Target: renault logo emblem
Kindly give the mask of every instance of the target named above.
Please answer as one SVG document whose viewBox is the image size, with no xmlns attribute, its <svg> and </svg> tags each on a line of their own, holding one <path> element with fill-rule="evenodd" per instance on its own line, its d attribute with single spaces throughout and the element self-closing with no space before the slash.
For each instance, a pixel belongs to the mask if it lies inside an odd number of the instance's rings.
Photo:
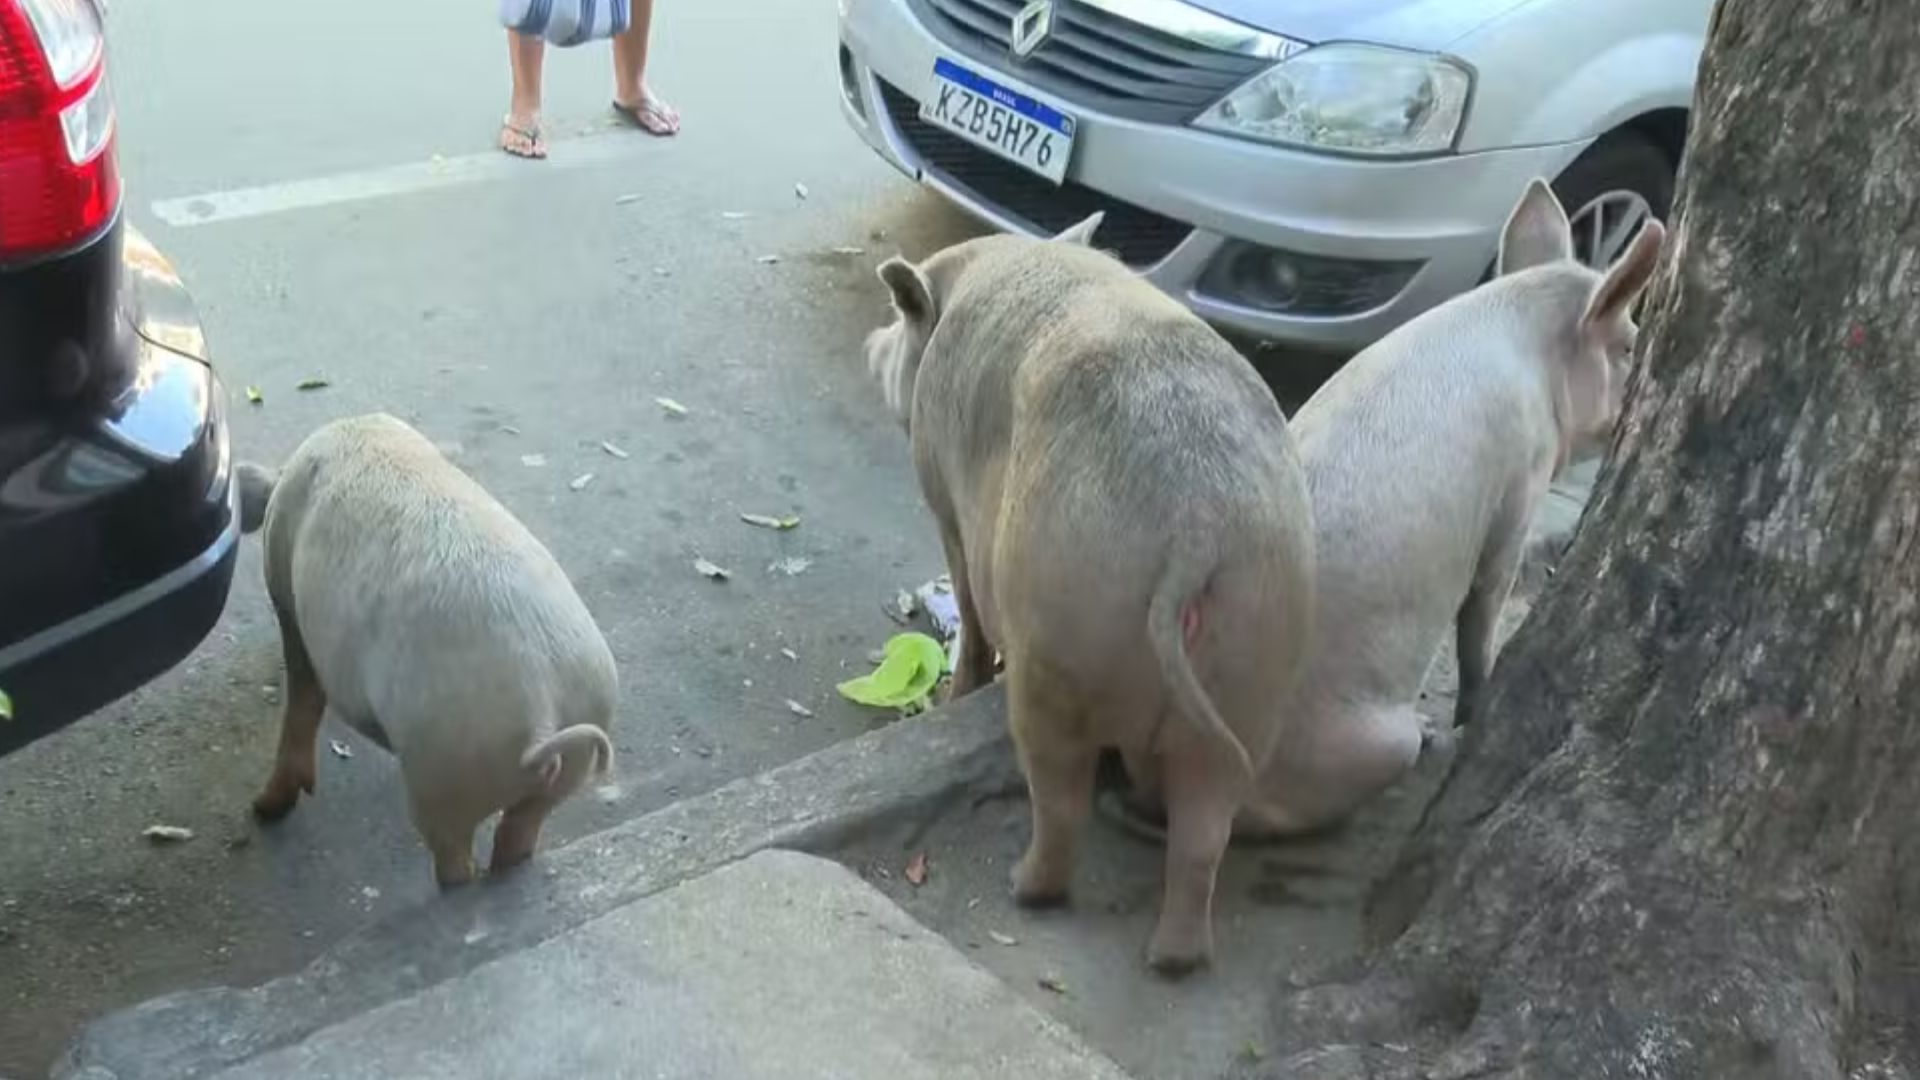
<svg viewBox="0 0 1920 1080">
<path fill-rule="evenodd" d="M 1053 0 L 1031 0 L 1012 17 L 1011 52 L 1016 59 L 1027 59 L 1052 35 L 1055 13 Z"/>
</svg>

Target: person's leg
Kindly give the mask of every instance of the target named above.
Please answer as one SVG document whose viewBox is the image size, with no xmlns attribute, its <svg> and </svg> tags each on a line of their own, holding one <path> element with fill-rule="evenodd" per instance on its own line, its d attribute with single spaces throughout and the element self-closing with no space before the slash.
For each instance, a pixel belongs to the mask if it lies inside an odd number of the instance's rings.
<svg viewBox="0 0 1920 1080">
<path fill-rule="evenodd" d="M 676 110 L 654 95 L 647 85 L 645 77 L 654 0 L 631 0 L 631 16 L 628 30 L 613 39 L 615 89 L 613 105 L 618 113 L 633 124 L 654 135 L 673 135 L 680 129 L 680 116 Z"/>
<path fill-rule="evenodd" d="M 500 147 L 509 153 L 524 157 L 541 158 L 546 157 L 546 147 L 540 128 L 541 89 L 544 58 L 544 40 L 538 37 L 507 30 L 512 75 L 512 94 L 509 111 L 504 121 L 500 135 Z"/>
</svg>

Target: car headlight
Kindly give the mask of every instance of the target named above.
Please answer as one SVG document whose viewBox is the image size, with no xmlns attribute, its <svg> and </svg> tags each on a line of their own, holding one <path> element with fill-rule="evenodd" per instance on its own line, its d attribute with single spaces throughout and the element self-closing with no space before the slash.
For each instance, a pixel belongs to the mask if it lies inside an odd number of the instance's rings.
<svg viewBox="0 0 1920 1080">
<path fill-rule="evenodd" d="M 1369 156 L 1408 156 L 1443 152 L 1451 148 L 1463 118 L 1472 83 L 1471 73 L 1458 63 L 1438 55 L 1370 45 L 1336 43 L 1302 51 L 1241 86 L 1193 121 L 1199 127 L 1266 142 Z"/>
</svg>

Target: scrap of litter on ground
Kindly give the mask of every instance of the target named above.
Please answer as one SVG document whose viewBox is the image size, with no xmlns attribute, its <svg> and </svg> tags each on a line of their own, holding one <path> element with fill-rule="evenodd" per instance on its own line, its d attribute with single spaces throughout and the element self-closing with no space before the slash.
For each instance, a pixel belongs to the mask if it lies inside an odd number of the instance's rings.
<svg viewBox="0 0 1920 1080">
<path fill-rule="evenodd" d="M 926 612 L 947 653 L 949 670 L 957 669 L 961 646 L 961 625 L 957 599 L 953 592 L 950 576 L 943 575 L 920 586 L 914 595 L 919 607 Z"/>
<path fill-rule="evenodd" d="M 777 516 L 752 513 L 741 513 L 739 516 L 744 523 L 774 531 L 790 531 L 801 525 L 801 518 L 796 515 L 787 515 Z"/>
<path fill-rule="evenodd" d="M 913 593 L 901 589 L 890 603 L 883 605 L 883 609 L 891 620 L 902 626 L 910 626 L 914 617 L 918 611 L 918 603 Z"/>
</svg>

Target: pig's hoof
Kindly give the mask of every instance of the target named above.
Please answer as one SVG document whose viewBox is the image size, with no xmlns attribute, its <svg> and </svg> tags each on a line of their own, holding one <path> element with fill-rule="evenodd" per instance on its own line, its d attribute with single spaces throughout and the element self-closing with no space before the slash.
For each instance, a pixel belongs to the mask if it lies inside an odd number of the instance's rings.
<svg viewBox="0 0 1920 1080">
<path fill-rule="evenodd" d="M 436 883 L 441 890 L 449 890 L 468 885 L 475 880 L 476 872 L 473 862 L 469 861 L 462 866 L 436 866 Z"/>
<path fill-rule="evenodd" d="M 252 808 L 255 818 L 266 823 L 278 822 L 283 819 L 294 809 L 298 799 L 298 790 L 281 791 L 272 787 L 260 793 L 253 801 Z"/>
<path fill-rule="evenodd" d="M 1210 960 L 1210 949 L 1203 943 L 1189 941 L 1163 942 L 1162 937 L 1169 936 L 1157 933 L 1148 951 L 1148 964 L 1154 971 L 1164 977 L 1176 979 L 1189 975 L 1208 964 Z"/>
<path fill-rule="evenodd" d="M 502 852 L 497 849 L 489 863 L 487 874 L 491 877 L 511 875 L 530 862 L 534 853 L 530 850 L 513 852 Z"/>
<path fill-rule="evenodd" d="M 1032 867 L 1029 860 L 1024 858 L 1015 868 L 1012 878 L 1012 893 L 1017 905 L 1028 908 L 1046 908 L 1063 906 L 1069 899 L 1069 885 L 1057 875 L 1037 873 Z"/>
</svg>

